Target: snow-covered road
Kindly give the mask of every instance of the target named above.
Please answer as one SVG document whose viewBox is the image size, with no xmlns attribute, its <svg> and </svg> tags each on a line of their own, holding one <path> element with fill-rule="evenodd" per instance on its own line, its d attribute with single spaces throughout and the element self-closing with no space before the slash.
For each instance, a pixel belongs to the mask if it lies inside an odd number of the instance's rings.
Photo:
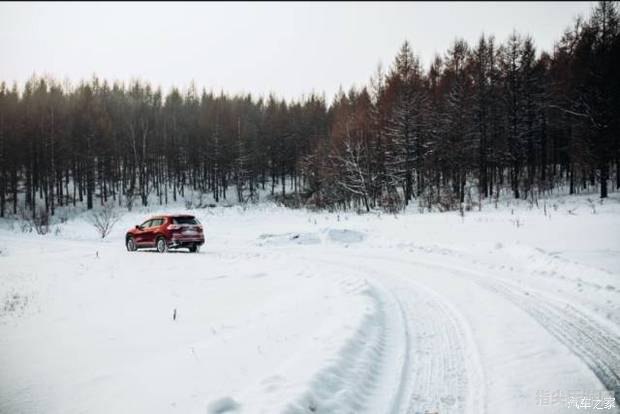
<svg viewBox="0 0 620 414">
<path fill-rule="evenodd" d="M 324 261 L 328 265 L 348 267 L 352 273 L 366 276 L 368 280 L 383 286 L 396 298 L 404 313 L 404 331 L 408 333 L 408 355 L 403 361 L 404 371 L 400 403 L 393 412 L 479 413 L 484 412 L 568 412 L 565 405 L 550 406 L 539 404 L 537 394 L 546 390 L 582 390 L 593 392 L 614 388 L 618 383 L 620 339 L 617 329 L 604 321 L 598 322 L 594 316 L 570 303 L 496 276 L 491 272 L 471 269 L 433 257 L 417 258 L 413 255 L 384 254 L 369 251 L 350 254 L 335 254 L 333 260 Z"/>
<path fill-rule="evenodd" d="M 0 239 L 0 413 L 146 412 L 247 413 L 520 413 L 620 412 L 610 395 L 620 382 L 620 205 L 615 198 L 592 214 L 567 214 L 583 199 L 557 200 L 552 214 L 523 205 L 470 213 L 464 219 L 455 214 L 362 215 L 313 213 L 273 208 L 204 210 L 195 212 L 206 226 L 208 244 L 200 254 L 139 252 L 127 253 L 122 244 L 123 231 L 147 213 L 127 213 L 108 241 L 100 242 L 80 217 L 63 225 L 58 235 L 41 237 L 2 228 Z"/>
</svg>

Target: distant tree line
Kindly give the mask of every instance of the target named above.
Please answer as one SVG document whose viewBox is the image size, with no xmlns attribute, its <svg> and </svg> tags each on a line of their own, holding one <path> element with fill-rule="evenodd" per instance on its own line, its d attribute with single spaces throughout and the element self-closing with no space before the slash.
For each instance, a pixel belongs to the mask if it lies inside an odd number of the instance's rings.
<svg viewBox="0 0 620 414">
<path fill-rule="evenodd" d="M 290 103 L 272 96 L 265 99 L 198 91 L 192 85 L 184 93 L 174 88 L 167 94 L 140 81 L 110 84 L 95 78 L 74 88 L 49 78 L 33 78 L 22 87 L 0 84 L 0 216 L 27 210 L 34 218 L 39 210 L 53 215 L 57 207 L 85 203 L 87 208 L 112 203 L 129 208 L 138 203 L 145 206 L 155 198 L 160 205 L 185 197 L 187 191 L 211 195 L 216 200 L 256 201 L 258 189 L 269 190 L 274 197 L 323 208 L 382 208 L 397 212 L 413 201 L 424 207 L 458 208 L 469 199 L 495 197 L 507 190 L 516 198 L 533 198 L 562 185 L 572 194 L 593 186 L 600 187 L 600 197 L 606 198 L 610 188 L 620 189 L 620 36 L 618 3 L 605 1 L 597 4 L 588 20 L 578 19 L 564 34 L 551 53 L 537 53 L 533 40 L 515 33 L 502 43 L 484 34 L 474 46 L 459 39 L 425 71 L 406 41 L 386 74 L 379 68 L 366 87 L 339 92 L 330 106 L 317 94 Z"/>
</svg>

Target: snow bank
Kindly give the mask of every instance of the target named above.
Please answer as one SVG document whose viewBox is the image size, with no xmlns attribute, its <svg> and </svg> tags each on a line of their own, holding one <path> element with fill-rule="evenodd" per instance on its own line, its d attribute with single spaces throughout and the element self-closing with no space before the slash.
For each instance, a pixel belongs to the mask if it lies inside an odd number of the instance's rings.
<svg viewBox="0 0 620 414">
<path fill-rule="evenodd" d="M 207 410 L 207 414 L 234 414 L 239 412 L 240 406 L 235 400 L 229 397 L 227 397 L 214 401 L 208 405 Z"/>
<path fill-rule="evenodd" d="M 323 229 L 319 232 L 294 232 L 279 234 L 262 234 L 258 236 L 257 245 L 261 246 L 266 245 L 274 246 L 299 245 L 312 245 L 324 243 L 326 241 L 334 242 L 344 244 L 359 243 L 365 240 L 365 234 L 359 231 L 347 229 L 340 229 L 328 228 Z"/>
<path fill-rule="evenodd" d="M 344 243 L 357 243 L 361 242 L 365 239 L 365 235 L 361 232 L 353 230 L 345 229 L 327 229 L 327 235 L 328 239 L 335 242 Z"/>
<path fill-rule="evenodd" d="M 321 239 L 317 234 L 311 233 L 287 233 L 283 234 L 261 234 L 258 238 L 258 245 L 284 245 L 295 244 L 302 245 L 317 244 L 321 243 Z"/>
</svg>

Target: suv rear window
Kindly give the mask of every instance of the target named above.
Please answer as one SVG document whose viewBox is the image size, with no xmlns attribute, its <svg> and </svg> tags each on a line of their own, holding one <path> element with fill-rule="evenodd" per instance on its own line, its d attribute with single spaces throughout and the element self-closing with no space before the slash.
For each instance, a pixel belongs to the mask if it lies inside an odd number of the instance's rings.
<svg viewBox="0 0 620 414">
<path fill-rule="evenodd" d="M 173 224 L 176 224 L 183 225 L 181 224 L 197 225 L 198 221 L 193 217 L 174 217 L 173 220 Z"/>
</svg>

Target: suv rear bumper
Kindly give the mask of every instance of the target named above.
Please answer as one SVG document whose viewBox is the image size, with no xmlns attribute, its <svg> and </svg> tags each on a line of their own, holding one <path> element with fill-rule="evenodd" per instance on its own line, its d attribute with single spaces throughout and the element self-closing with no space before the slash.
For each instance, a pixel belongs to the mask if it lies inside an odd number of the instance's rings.
<svg viewBox="0 0 620 414">
<path fill-rule="evenodd" d="M 176 247 L 180 247 L 199 246 L 203 245 L 205 241 L 204 237 L 191 237 L 175 236 L 168 241 L 168 247 L 174 248 Z"/>
</svg>

